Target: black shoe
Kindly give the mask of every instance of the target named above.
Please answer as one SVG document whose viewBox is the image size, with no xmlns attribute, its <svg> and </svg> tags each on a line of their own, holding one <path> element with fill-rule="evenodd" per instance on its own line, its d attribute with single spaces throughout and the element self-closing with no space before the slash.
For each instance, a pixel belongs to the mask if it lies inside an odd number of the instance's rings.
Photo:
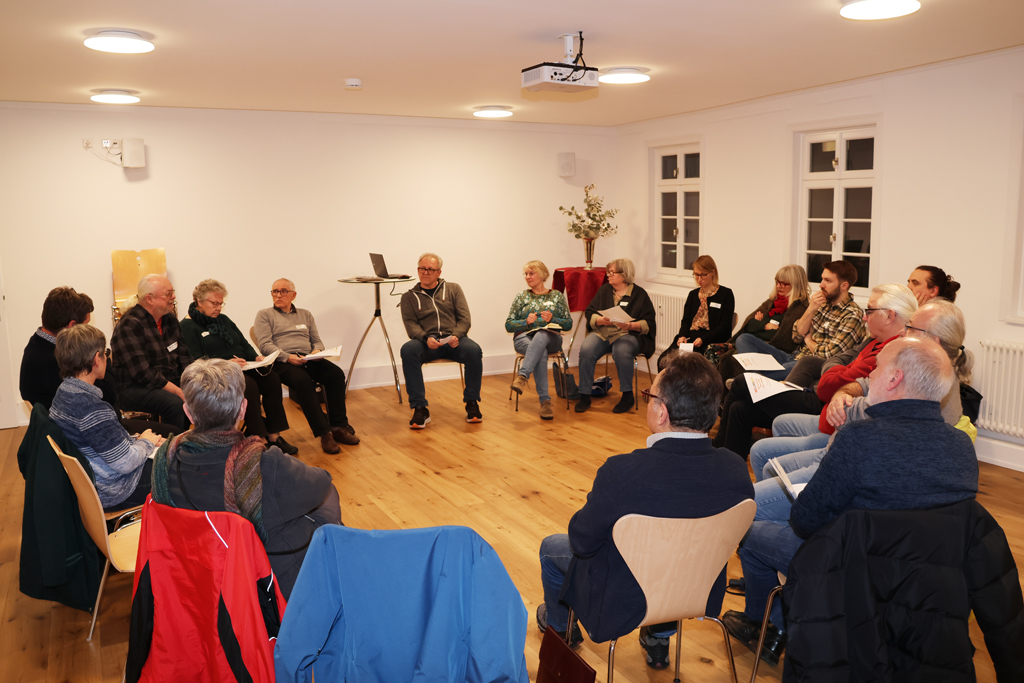
<svg viewBox="0 0 1024 683">
<path fill-rule="evenodd" d="M 413 416 L 409 423 L 411 429 L 424 429 L 431 420 L 428 408 L 424 406 L 415 407 Z"/>
<path fill-rule="evenodd" d="M 575 406 L 574 411 L 577 413 L 582 413 L 589 409 L 591 405 L 591 399 L 590 395 L 580 394 L 579 399 Z"/>
<path fill-rule="evenodd" d="M 649 628 L 645 626 L 640 629 L 639 641 L 646 654 L 646 659 L 647 665 L 651 668 L 659 670 L 667 668 L 669 664 L 669 638 L 656 638 L 650 635 Z"/>
<path fill-rule="evenodd" d="M 730 634 L 749 648 L 752 652 L 756 652 L 761 629 L 760 623 L 752 620 L 743 612 L 735 611 L 728 611 L 722 616 L 722 620 Z M 785 647 L 787 636 L 774 625 L 769 623 L 761 655 L 761 660 L 773 666 L 777 666 Z"/>
<path fill-rule="evenodd" d="M 547 607 L 545 603 L 541 603 L 538 607 L 536 613 L 536 618 L 539 629 L 542 633 L 546 631 L 548 627 L 547 618 Z M 570 644 L 571 649 L 578 649 L 583 641 L 583 635 L 577 622 L 573 624 L 572 640 Z M 566 632 L 555 630 L 555 633 L 561 637 L 564 642 L 566 634 Z"/>
<path fill-rule="evenodd" d="M 745 595 L 745 577 L 741 577 L 737 579 L 729 579 L 726 592 L 734 595 L 743 596 Z"/>
<path fill-rule="evenodd" d="M 619 401 L 613 409 L 613 413 L 623 413 L 633 409 L 635 402 L 633 392 L 627 391 L 628 392 L 623 392 Z"/>
<path fill-rule="evenodd" d="M 469 423 L 480 423 L 483 419 L 477 401 L 467 401 L 465 405 L 467 414 L 466 421 Z"/>
<path fill-rule="evenodd" d="M 276 440 L 268 442 L 268 446 L 276 446 L 284 453 L 290 455 L 296 455 L 299 449 L 296 447 L 288 443 L 283 437 L 279 436 Z"/>
</svg>

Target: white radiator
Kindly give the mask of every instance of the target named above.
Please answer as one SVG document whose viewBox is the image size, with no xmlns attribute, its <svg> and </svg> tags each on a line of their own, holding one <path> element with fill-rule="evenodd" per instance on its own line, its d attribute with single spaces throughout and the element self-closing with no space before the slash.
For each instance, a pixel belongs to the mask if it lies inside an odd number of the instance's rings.
<svg viewBox="0 0 1024 683">
<path fill-rule="evenodd" d="M 656 348 L 659 353 L 670 345 L 679 329 L 683 316 L 683 311 L 687 296 L 683 295 L 668 294 L 657 292 L 650 292 L 652 302 L 656 310 Z"/>
<path fill-rule="evenodd" d="M 981 358 L 976 370 L 978 390 L 983 396 L 978 423 L 979 428 L 1016 437 L 1024 437 L 1024 344 L 994 340 L 982 340 L 981 345 Z"/>
</svg>

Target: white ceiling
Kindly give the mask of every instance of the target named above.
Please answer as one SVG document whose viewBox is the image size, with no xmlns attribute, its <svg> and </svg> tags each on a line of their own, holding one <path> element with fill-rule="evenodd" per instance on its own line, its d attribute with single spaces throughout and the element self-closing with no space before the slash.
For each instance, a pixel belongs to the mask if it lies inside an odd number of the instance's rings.
<svg viewBox="0 0 1024 683">
<path fill-rule="evenodd" d="M 1024 0 L 922 0 L 922 10 L 908 17 L 878 22 L 852 22 L 839 17 L 840 0 L 573 0 L 564 2 L 476 0 L 380 0 L 360 3 L 329 0 L 47 0 L 36 2 L 6 0 L 0 8 L 5 37 L 0 44 L 0 101 L 87 103 L 93 88 L 121 88 L 139 91 L 144 106 L 353 113 L 469 119 L 474 105 L 511 105 L 517 121 L 609 126 L 686 112 L 913 67 L 1024 44 Z M 600 85 L 599 92 L 571 95 L 527 92 L 519 88 L 521 68 L 562 58 L 561 33 L 584 30 L 584 57 L 590 67 L 639 66 L 650 68 L 651 82 L 629 86 Z M 115 55 L 91 51 L 81 44 L 89 31 L 98 28 L 133 28 L 153 34 L 156 51 L 141 55 Z M 345 91 L 344 80 L 353 77 L 363 79 L 363 91 Z"/>
</svg>

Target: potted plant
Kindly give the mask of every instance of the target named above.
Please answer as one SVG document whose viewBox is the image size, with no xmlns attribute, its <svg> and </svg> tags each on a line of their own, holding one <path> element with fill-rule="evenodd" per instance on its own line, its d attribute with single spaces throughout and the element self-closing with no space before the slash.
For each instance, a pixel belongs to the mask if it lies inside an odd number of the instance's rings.
<svg viewBox="0 0 1024 683">
<path fill-rule="evenodd" d="M 560 211 L 571 218 L 568 224 L 568 231 L 574 234 L 577 239 L 583 239 L 585 243 L 586 270 L 593 270 L 593 261 L 594 241 L 601 236 L 617 232 L 617 226 L 611 224 L 610 220 L 618 213 L 618 209 L 603 210 L 603 198 L 594 193 L 595 184 L 591 184 L 584 187 L 585 197 L 585 209 L 582 214 L 572 206 L 568 209 L 563 206 L 558 207 Z"/>
</svg>

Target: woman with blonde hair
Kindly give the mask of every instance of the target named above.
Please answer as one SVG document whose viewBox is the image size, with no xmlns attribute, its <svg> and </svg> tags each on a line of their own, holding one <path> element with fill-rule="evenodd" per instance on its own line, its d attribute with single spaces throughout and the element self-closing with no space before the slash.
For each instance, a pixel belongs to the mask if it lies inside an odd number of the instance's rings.
<svg viewBox="0 0 1024 683">
<path fill-rule="evenodd" d="M 715 260 L 710 255 L 701 255 L 693 263 L 691 267 L 697 288 L 690 291 L 684 306 L 684 311 L 679 331 L 669 346 L 659 359 L 659 367 L 662 366 L 661 358 L 667 353 L 676 349 L 683 343 L 692 343 L 694 351 L 704 354 L 710 344 L 726 342 L 731 335 L 735 302 L 733 293 L 729 288 L 719 285 L 719 276 Z"/>
<path fill-rule="evenodd" d="M 514 334 L 513 343 L 516 351 L 525 355 L 510 389 L 521 395 L 532 373 L 540 402 L 540 418 L 546 420 L 552 420 L 554 416 L 553 407 L 548 388 L 547 361 L 548 355 L 560 351 L 562 343 L 561 331 L 572 329 L 572 321 L 567 302 L 562 292 L 546 287 L 545 283 L 549 276 L 548 268 L 538 259 L 524 264 L 523 273 L 528 288 L 518 294 L 513 301 L 505 325 L 506 331 Z"/>
</svg>

